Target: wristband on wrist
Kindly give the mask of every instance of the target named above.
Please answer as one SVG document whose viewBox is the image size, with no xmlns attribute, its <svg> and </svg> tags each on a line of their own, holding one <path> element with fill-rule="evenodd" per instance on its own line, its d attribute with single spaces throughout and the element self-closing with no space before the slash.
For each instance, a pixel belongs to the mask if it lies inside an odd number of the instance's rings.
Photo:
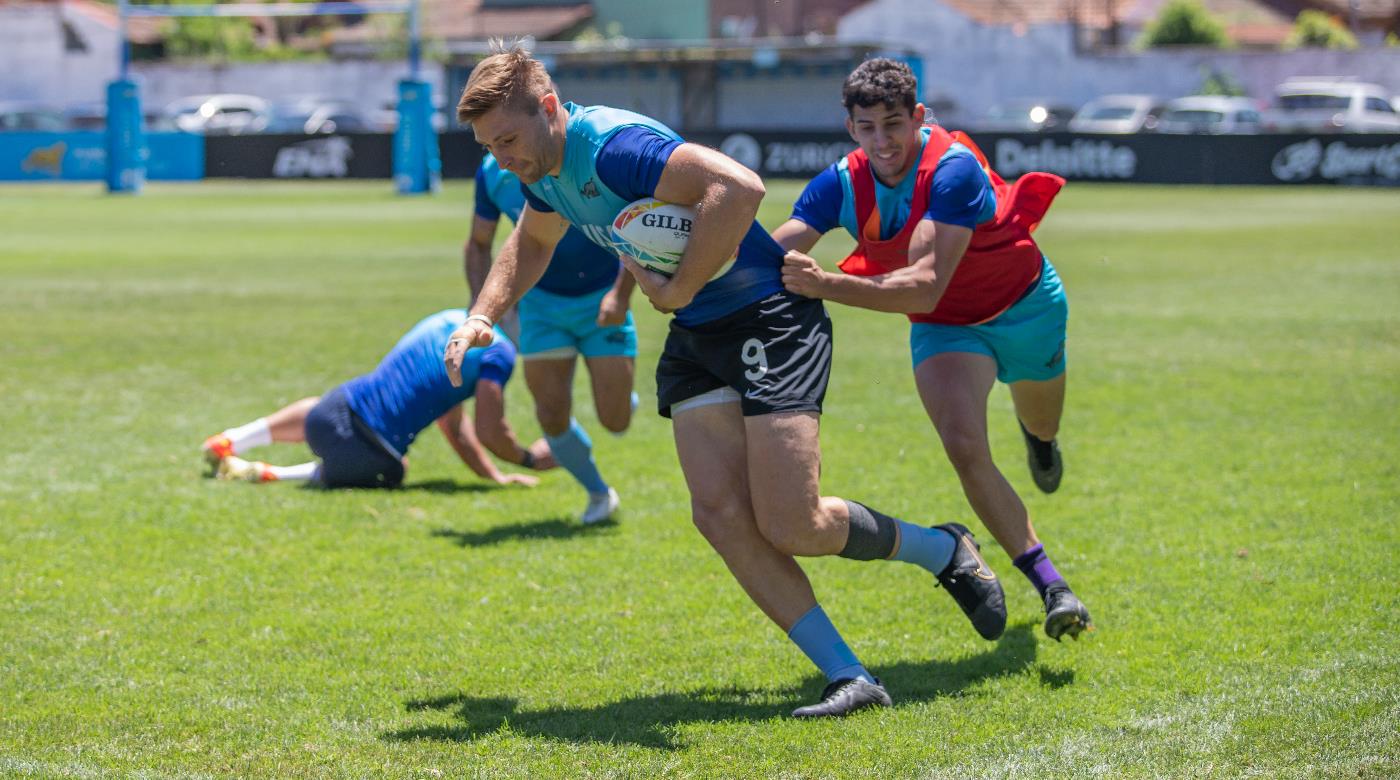
<svg viewBox="0 0 1400 780">
<path fill-rule="evenodd" d="M 523 449 L 523 456 L 520 465 L 524 468 L 529 469 L 533 469 L 535 465 L 535 458 L 531 452 L 527 449 Z"/>
<path fill-rule="evenodd" d="M 466 322 L 474 320 L 480 321 L 486 325 L 488 329 L 493 328 L 494 324 L 490 318 L 481 314 L 472 314 L 467 317 Z"/>
</svg>

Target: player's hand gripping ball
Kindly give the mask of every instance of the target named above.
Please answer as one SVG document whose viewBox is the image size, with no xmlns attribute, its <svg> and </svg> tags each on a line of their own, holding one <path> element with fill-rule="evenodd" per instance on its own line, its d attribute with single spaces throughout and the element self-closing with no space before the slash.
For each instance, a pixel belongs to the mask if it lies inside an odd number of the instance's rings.
<svg viewBox="0 0 1400 780">
<path fill-rule="evenodd" d="M 669 276 L 675 274 L 690 237 L 695 219 L 695 210 L 691 207 L 669 203 L 652 198 L 644 198 L 627 205 L 612 222 L 611 237 L 617 252 L 634 257 L 639 264 L 650 270 Z M 711 277 L 716 279 L 731 269 L 738 251 Z"/>
</svg>

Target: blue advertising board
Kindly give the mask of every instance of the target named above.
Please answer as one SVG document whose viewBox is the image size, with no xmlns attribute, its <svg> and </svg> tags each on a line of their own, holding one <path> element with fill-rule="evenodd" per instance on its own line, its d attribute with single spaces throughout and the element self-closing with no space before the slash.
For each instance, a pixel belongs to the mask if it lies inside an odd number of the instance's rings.
<svg viewBox="0 0 1400 780">
<path fill-rule="evenodd" d="M 102 131 L 87 132 L 20 132 L 0 133 L 0 181 L 43 181 L 47 180 L 102 181 L 107 177 L 107 138 Z M 146 179 L 151 180 L 198 180 L 204 178 L 204 139 L 200 136 L 184 133 L 146 133 Z"/>
</svg>

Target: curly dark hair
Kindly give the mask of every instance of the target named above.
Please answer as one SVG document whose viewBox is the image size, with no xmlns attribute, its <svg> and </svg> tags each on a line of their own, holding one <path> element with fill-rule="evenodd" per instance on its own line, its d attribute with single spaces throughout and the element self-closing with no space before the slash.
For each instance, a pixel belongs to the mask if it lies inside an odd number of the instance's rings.
<svg viewBox="0 0 1400 780">
<path fill-rule="evenodd" d="M 843 102 L 849 114 L 856 105 L 867 109 L 879 104 L 891 109 L 901 105 L 911 113 L 917 102 L 917 82 L 912 70 L 906 63 L 886 58 L 874 58 L 861 63 L 845 80 L 842 92 Z"/>
</svg>

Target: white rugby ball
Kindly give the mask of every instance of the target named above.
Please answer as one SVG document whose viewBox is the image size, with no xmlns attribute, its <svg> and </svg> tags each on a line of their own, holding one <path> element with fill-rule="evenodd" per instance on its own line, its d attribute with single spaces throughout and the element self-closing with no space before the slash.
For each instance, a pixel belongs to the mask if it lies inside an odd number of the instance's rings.
<svg viewBox="0 0 1400 780">
<path fill-rule="evenodd" d="M 617 251 L 635 258 L 639 264 L 649 269 L 669 276 L 675 273 L 690 238 L 696 211 L 691 207 L 669 203 L 653 198 L 644 198 L 627 205 L 614 219 L 611 229 L 611 238 Z M 731 269 L 737 254 L 736 249 L 735 257 L 731 257 L 711 278 L 716 278 Z"/>
</svg>

